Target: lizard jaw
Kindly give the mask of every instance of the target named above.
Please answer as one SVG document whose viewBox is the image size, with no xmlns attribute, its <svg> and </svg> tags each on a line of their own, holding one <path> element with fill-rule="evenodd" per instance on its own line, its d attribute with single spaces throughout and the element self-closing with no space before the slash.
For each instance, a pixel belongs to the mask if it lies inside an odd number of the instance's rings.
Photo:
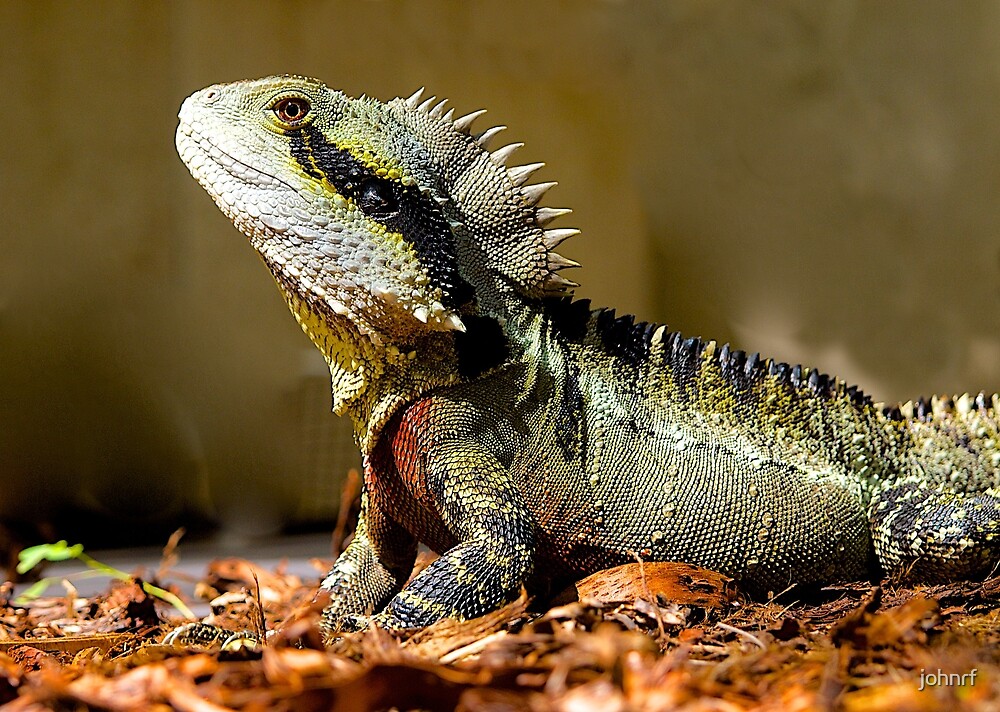
<svg viewBox="0 0 1000 712">
<path fill-rule="evenodd" d="M 349 320 L 361 334 L 377 342 L 406 341 L 408 337 L 426 331 L 465 331 L 460 314 L 444 305 L 439 291 L 432 288 L 426 271 L 409 253 L 398 254 L 393 244 L 379 251 L 366 232 L 358 208 L 338 193 L 331 194 L 323 184 L 279 165 L 270 171 L 250 167 L 249 160 L 263 151 L 254 142 L 270 138 L 266 132 L 251 132 L 244 143 L 228 134 L 211 131 L 216 121 L 212 109 L 222 96 L 226 87 L 211 87 L 189 97 L 180 108 L 176 142 L 179 154 L 193 175 L 221 209 L 249 239 L 287 295 L 291 289 L 332 316 Z M 245 161 L 239 155 L 252 151 Z"/>
</svg>

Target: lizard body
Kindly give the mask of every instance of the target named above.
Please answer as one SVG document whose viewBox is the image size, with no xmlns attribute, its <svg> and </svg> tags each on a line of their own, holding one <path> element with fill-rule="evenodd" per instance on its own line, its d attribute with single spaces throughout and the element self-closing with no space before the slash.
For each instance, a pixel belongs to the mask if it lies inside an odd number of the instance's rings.
<svg viewBox="0 0 1000 712">
<path fill-rule="evenodd" d="M 472 132 L 477 112 L 457 119 L 432 99 L 351 99 L 311 79 L 287 76 L 208 87 L 184 101 L 176 146 L 192 173 L 260 253 L 296 318 L 331 366 L 334 412 L 350 416 L 365 463 L 361 518 L 354 538 L 323 583 L 333 596 L 324 618 L 329 632 L 365 626 L 372 619 L 389 628 L 425 625 L 443 617 L 473 617 L 497 608 L 525 586 L 538 591 L 640 556 L 647 560 L 679 560 L 722 571 L 758 593 L 888 572 L 931 580 L 987 575 L 1000 559 L 1000 397 L 982 394 L 881 409 L 855 387 L 808 368 L 775 362 L 599 309 L 571 296 L 573 284 L 559 273 L 574 264 L 553 250 L 576 230 L 547 228 L 564 211 L 537 205 L 550 184 L 526 184 L 539 165 L 506 166 L 518 144 L 487 150 L 499 128 Z M 442 555 L 405 586 L 420 541 Z"/>
</svg>

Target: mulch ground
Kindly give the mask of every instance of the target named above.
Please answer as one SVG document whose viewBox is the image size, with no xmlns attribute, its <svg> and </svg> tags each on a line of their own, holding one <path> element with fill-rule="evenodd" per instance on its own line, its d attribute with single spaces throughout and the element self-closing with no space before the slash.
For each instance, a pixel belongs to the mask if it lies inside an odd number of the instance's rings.
<svg viewBox="0 0 1000 712">
<path fill-rule="evenodd" d="M 918 588 L 862 583 L 825 589 L 797 601 L 793 591 L 767 603 L 747 601 L 720 575 L 678 564 L 633 564 L 584 579 L 561 604 L 536 609 L 524 598 L 489 616 L 465 623 L 445 621 L 424 630 L 394 633 L 376 629 L 347 635 L 324 649 L 317 623 L 323 600 L 314 600 L 318 578 L 329 562 L 317 562 L 317 580 L 304 581 L 280 571 L 265 571 L 242 559 L 214 561 L 197 587 L 198 595 L 213 602 L 210 622 L 234 630 L 267 631 L 265 645 L 228 651 L 186 649 L 158 644 L 164 633 L 184 622 L 174 609 L 146 594 L 138 581 L 115 582 L 95 598 L 79 597 L 69 585 L 66 595 L 17 606 L 9 583 L 0 586 L 0 702 L 5 710 L 410 710 L 707 710 L 1000 710 L 1000 580 Z M 169 567 L 160 569 L 158 585 L 170 588 Z"/>
</svg>

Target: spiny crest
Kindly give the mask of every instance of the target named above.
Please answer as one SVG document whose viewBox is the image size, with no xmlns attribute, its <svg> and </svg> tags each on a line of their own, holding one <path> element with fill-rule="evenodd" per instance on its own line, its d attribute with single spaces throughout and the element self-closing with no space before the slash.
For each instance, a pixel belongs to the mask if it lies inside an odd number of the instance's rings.
<svg viewBox="0 0 1000 712">
<path fill-rule="evenodd" d="M 715 355 L 718 364 L 723 373 L 728 376 L 733 383 L 739 386 L 748 387 L 758 380 L 766 376 L 795 391 L 800 391 L 824 399 L 844 397 L 857 408 L 875 407 L 872 399 L 857 386 L 848 386 L 846 382 L 835 378 L 814 368 L 805 367 L 800 364 L 793 365 L 768 358 L 763 360 L 759 353 L 748 354 L 741 350 L 732 349 L 728 343 L 716 350 L 716 342 L 712 341 L 707 344 L 706 350 Z"/>
<path fill-rule="evenodd" d="M 880 409 L 883 416 L 892 421 L 914 420 L 929 422 L 958 417 L 968 420 L 983 416 L 996 422 L 1000 417 L 1000 395 L 981 393 L 975 396 L 967 394 L 954 398 L 937 397 L 886 407 L 876 403 L 858 387 L 832 377 L 816 369 L 762 358 L 759 353 L 748 354 L 741 350 L 732 349 L 728 343 L 718 347 L 715 341 L 704 341 L 698 337 L 685 338 L 680 331 L 672 331 L 665 325 L 636 321 L 632 315 L 617 316 L 614 309 L 591 310 L 590 300 L 564 297 L 545 300 L 545 311 L 554 329 L 566 340 L 582 342 L 588 333 L 594 333 L 607 351 L 632 366 L 644 365 L 653 355 L 659 355 L 679 380 L 697 385 L 697 375 L 708 358 L 735 387 L 746 390 L 764 378 L 770 378 L 791 390 L 825 399 L 843 398 L 859 409 Z"/>
<path fill-rule="evenodd" d="M 876 403 L 856 385 L 850 385 L 816 369 L 763 358 L 757 353 L 748 354 L 741 350 L 732 349 L 728 343 L 718 347 L 716 341 L 704 341 L 698 337 L 685 337 L 680 331 L 670 331 L 666 325 L 637 321 L 630 315 L 617 316 L 614 309 L 591 310 L 590 301 L 565 297 L 546 300 L 546 312 L 554 328 L 567 340 L 581 342 L 591 327 L 607 351 L 632 366 L 644 365 L 654 355 L 660 355 L 680 382 L 687 382 L 697 386 L 699 371 L 707 360 L 715 364 L 726 378 L 738 389 L 748 389 L 764 378 L 769 378 L 794 392 L 829 400 L 844 398 L 856 408 L 877 410 L 889 421 L 901 422 L 911 420 L 929 423 L 959 420 L 980 426 L 979 438 L 1000 427 L 1000 394 L 964 394 L 956 397 L 936 396 L 891 406 Z"/>
<path fill-rule="evenodd" d="M 826 399 L 842 397 L 850 401 L 856 408 L 875 407 L 872 399 L 856 386 L 851 386 L 816 369 L 761 358 L 759 353 L 748 354 L 741 350 L 732 349 L 728 343 L 719 347 L 715 341 L 704 341 L 698 337 L 684 337 L 680 331 L 670 331 L 667 326 L 636 320 L 630 315 L 617 316 L 614 309 L 591 310 L 589 300 L 575 300 L 568 296 L 545 301 L 546 311 L 554 328 L 566 339 L 579 342 L 584 339 L 590 325 L 606 350 L 632 366 L 641 366 L 653 355 L 659 354 L 679 379 L 694 382 L 706 359 L 710 360 L 735 387 L 745 389 L 767 377 L 792 390 Z M 986 403 L 985 397 L 981 395 L 975 403 Z"/>
<path fill-rule="evenodd" d="M 577 262 L 560 255 L 554 248 L 570 237 L 579 234 L 579 230 L 572 228 L 545 229 L 556 219 L 573 211 L 566 208 L 552 208 L 539 205 L 544 195 L 558 183 L 554 182 L 527 183 L 531 176 L 546 164 L 540 162 L 511 166 L 507 165 L 514 153 L 525 144 L 519 142 L 511 143 L 490 151 L 493 139 L 507 128 L 501 124 L 479 132 L 473 132 L 473 123 L 487 112 L 483 108 L 454 119 L 453 110 L 444 111 L 446 100 L 435 102 L 437 97 L 424 98 L 424 89 L 420 88 L 402 102 L 408 110 L 419 112 L 469 137 L 473 143 L 486 152 L 491 163 L 505 170 L 510 185 L 533 215 L 528 236 L 519 242 L 526 254 L 539 254 L 540 260 L 525 287 L 528 296 L 537 298 L 565 294 L 578 285 L 560 274 L 563 270 L 580 266 Z"/>
<path fill-rule="evenodd" d="M 929 399 L 922 397 L 914 401 L 909 401 L 885 409 L 887 413 L 892 412 L 898 419 L 916 420 L 925 422 L 940 421 L 955 417 L 966 418 L 977 414 L 997 418 L 1000 414 L 1000 394 L 989 394 L 981 392 L 974 396 L 967 393 L 955 397 L 945 396 L 933 396 Z"/>
</svg>

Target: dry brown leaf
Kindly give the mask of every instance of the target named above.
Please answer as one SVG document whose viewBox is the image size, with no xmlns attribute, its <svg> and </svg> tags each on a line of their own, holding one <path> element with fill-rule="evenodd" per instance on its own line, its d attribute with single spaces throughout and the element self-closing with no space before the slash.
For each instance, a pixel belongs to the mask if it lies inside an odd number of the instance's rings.
<svg viewBox="0 0 1000 712">
<path fill-rule="evenodd" d="M 705 608 L 723 608 L 735 599 L 736 590 L 731 579 L 713 571 L 677 562 L 644 562 L 624 565 L 598 572 L 577 582 L 575 588 L 580 599 L 588 599 L 604 603 L 629 603 L 648 599 L 650 594 L 678 604 L 699 606 Z"/>
<path fill-rule="evenodd" d="M 995 709 L 1000 692 L 1000 621 L 992 583 L 873 590 L 863 584 L 841 586 L 819 593 L 825 599 L 782 604 L 734 601 L 728 581 L 706 585 L 702 574 L 678 573 L 678 566 L 637 563 L 610 577 L 601 573 L 606 589 L 592 589 L 581 601 L 548 610 L 543 616 L 527 612 L 524 596 L 506 609 L 469 622 L 446 621 L 417 632 L 390 632 L 378 629 L 344 636 L 344 643 L 332 651 L 319 646 L 318 619 L 322 605 L 308 605 L 316 588 L 278 572 L 266 572 L 244 560 L 228 560 L 210 571 L 211 584 L 240 591 L 256 572 L 269 621 L 289 620 L 260 658 L 232 661 L 215 654 L 190 654 L 156 644 L 134 648 L 154 638 L 151 627 L 127 636 L 56 637 L 57 632 L 77 625 L 93 631 L 136 618 L 130 611 L 144 601 L 135 585 L 114 588 L 87 601 L 74 600 L 74 618 L 67 617 L 65 597 L 35 602 L 29 609 L 0 600 L 0 632 L 30 638 L 0 644 L 0 703 L 14 712 L 95 707 L 109 710 L 601 710 Z M 919 691 L 921 670 L 977 674 L 975 685 Z M 681 587 L 682 605 L 662 602 L 665 579 Z M 224 597 L 226 610 L 248 605 L 244 595 Z M 632 600 L 610 603 L 631 590 Z M 947 601 L 947 616 L 941 616 L 939 601 Z M 593 590 L 610 592 L 602 603 Z"/>
</svg>

